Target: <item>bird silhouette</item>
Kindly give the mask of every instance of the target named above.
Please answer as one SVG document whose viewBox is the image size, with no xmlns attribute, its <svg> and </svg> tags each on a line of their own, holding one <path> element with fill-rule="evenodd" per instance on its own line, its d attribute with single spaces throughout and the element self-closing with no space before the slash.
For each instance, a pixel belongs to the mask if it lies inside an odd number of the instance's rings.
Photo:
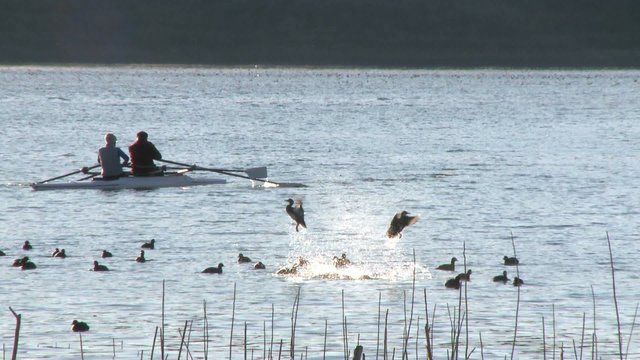
<svg viewBox="0 0 640 360">
<path fill-rule="evenodd" d="M 144 250 L 140 250 L 140 255 L 134 260 L 139 263 L 143 263 L 146 262 L 145 254 Z"/>
<path fill-rule="evenodd" d="M 245 263 L 252 262 L 252 261 L 249 257 L 245 256 L 241 253 L 239 253 L 238 258 L 238 263 Z"/>
<path fill-rule="evenodd" d="M 258 270 L 261 269 L 265 269 L 266 267 L 262 262 L 258 262 L 254 265 L 254 269 Z"/>
<path fill-rule="evenodd" d="M 141 244 L 141 248 L 146 249 L 154 249 L 155 247 L 155 239 L 151 239 L 151 241 L 143 244 L 142 246 Z"/>
<path fill-rule="evenodd" d="M 34 265 L 36 264 L 28 260 L 27 260 L 23 262 L 20 267 L 22 271 L 23 270 L 30 270 L 38 268 Z"/>
<path fill-rule="evenodd" d="M 524 284 L 524 282 L 521 278 L 517 277 L 514 277 L 513 282 L 512 281 L 513 286 L 520 286 Z"/>
<path fill-rule="evenodd" d="M 109 268 L 108 270 L 107 266 L 99 264 L 97 261 L 94 261 L 93 264 L 93 271 L 109 271 Z"/>
<path fill-rule="evenodd" d="M 62 258 L 66 258 L 66 254 L 65 249 L 62 249 L 60 250 L 52 256 L 55 257 Z"/>
<path fill-rule="evenodd" d="M 515 257 L 511 257 L 505 256 L 503 258 L 504 261 L 504 265 L 513 266 L 517 265 L 519 264 L 519 260 Z"/>
<path fill-rule="evenodd" d="M 418 216 L 410 216 L 407 211 L 403 211 L 396 213 L 391 222 L 387 230 L 386 235 L 389 238 L 401 238 L 403 229 L 406 227 L 416 223 L 419 218 Z"/>
<path fill-rule="evenodd" d="M 437 268 L 438 270 L 451 271 L 455 271 L 455 263 L 457 260 L 457 258 L 456 257 L 452 257 L 451 262 L 448 264 L 443 264 L 438 266 Z"/>
<path fill-rule="evenodd" d="M 219 263 L 217 267 L 209 267 L 203 270 L 202 269 L 202 273 L 215 274 L 222 274 L 222 269 L 224 265 L 221 263 Z"/>
<path fill-rule="evenodd" d="M 112 253 L 106 250 L 103 250 L 101 254 L 101 257 L 104 258 L 112 257 L 113 256 Z"/>
<path fill-rule="evenodd" d="M 290 199 L 287 199 L 288 204 L 286 207 L 286 212 L 296 224 L 296 230 L 298 233 L 300 225 L 303 229 L 307 227 L 304 219 L 304 210 L 302 206 L 302 200 L 297 200 L 294 207 L 294 200 Z"/>
<path fill-rule="evenodd" d="M 498 275 L 493 277 L 493 281 L 496 282 L 502 282 L 506 284 L 510 279 L 507 276 L 507 271 L 503 271 L 502 275 Z"/>
<path fill-rule="evenodd" d="M 33 247 L 32 246 L 28 240 L 26 241 L 25 241 L 22 247 L 23 250 L 32 250 Z"/>
<path fill-rule="evenodd" d="M 88 331 L 90 327 L 89 326 L 87 323 L 76 320 L 74 320 L 73 319 L 71 328 L 73 332 L 83 332 Z"/>
<path fill-rule="evenodd" d="M 470 270 L 469 268 L 466 273 L 461 273 L 457 276 L 460 276 L 460 281 L 469 281 L 472 279 L 470 279 L 472 272 L 471 268 Z"/>
<path fill-rule="evenodd" d="M 455 277 L 456 278 L 451 278 L 446 281 L 444 285 L 445 285 L 446 288 L 455 289 L 459 289 L 461 284 L 461 277 L 465 274 L 460 274 Z"/>
</svg>

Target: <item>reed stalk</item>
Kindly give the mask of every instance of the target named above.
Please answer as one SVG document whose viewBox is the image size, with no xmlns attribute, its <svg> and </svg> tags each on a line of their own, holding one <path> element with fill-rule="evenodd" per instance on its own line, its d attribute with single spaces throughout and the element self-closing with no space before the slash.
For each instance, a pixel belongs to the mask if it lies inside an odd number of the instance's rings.
<svg viewBox="0 0 640 360">
<path fill-rule="evenodd" d="M 388 346 L 388 317 L 389 311 L 387 308 L 385 315 L 384 329 L 383 346 L 383 360 L 387 360 Z"/>
<path fill-rule="evenodd" d="M 426 339 L 427 355 L 427 360 L 433 360 L 432 348 L 431 337 L 430 333 L 431 333 L 430 325 L 429 320 L 428 305 L 426 289 L 423 289 L 424 300 L 425 308 L 425 335 Z"/>
<path fill-rule="evenodd" d="M 542 318 L 542 331 L 543 349 L 543 360 L 546 360 L 546 335 L 545 324 L 544 315 Z"/>
<path fill-rule="evenodd" d="M 379 358 L 380 336 L 381 316 L 381 292 L 379 292 L 378 307 L 377 329 L 376 348 L 376 360 L 380 359 Z"/>
<path fill-rule="evenodd" d="M 297 321 L 297 317 L 299 305 L 301 288 L 299 287 L 296 295 L 292 309 L 291 322 L 291 328 L 290 351 L 290 358 L 293 359 L 295 358 L 295 338 Z"/>
<path fill-rule="evenodd" d="M 517 298 L 514 330 L 511 353 L 511 360 L 513 360 L 514 356 L 517 336 L 518 321 L 519 311 L 520 299 L 521 293 L 520 286 L 517 286 Z M 513 250 L 514 257 L 518 258 L 517 255 L 513 233 L 511 231 L 511 239 Z M 520 278 L 519 267 L 516 263 L 516 272 L 518 277 Z"/>
<path fill-rule="evenodd" d="M 184 330 L 180 333 L 181 337 L 181 341 L 178 354 L 178 358 L 176 359 L 180 360 L 183 346 L 185 341 L 186 330 L 188 325 L 188 320 L 185 321 Z"/>
<path fill-rule="evenodd" d="M 162 287 L 162 294 L 161 315 L 161 322 L 160 335 L 161 355 L 161 359 L 165 360 L 165 346 L 164 337 L 165 315 L 165 281 L 163 278 Z"/>
<path fill-rule="evenodd" d="M 150 360 L 153 360 L 154 351 L 155 347 L 156 340 L 159 328 L 156 326 L 153 340 L 152 345 L 151 351 Z"/>
<path fill-rule="evenodd" d="M 324 335 L 323 348 L 323 360 L 327 359 L 326 358 L 327 342 L 328 326 L 328 322 L 326 319 L 325 321 Z"/>
<path fill-rule="evenodd" d="M 620 360 L 623 360 L 623 351 L 622 353 L 623 346 L 623 342 L 621 330 L 619 311 L 617 299 L 616 290 L 615 272 L 612 251 L 611 247 L 611 243 L 608 232 L 606 232 L 609 253 L 610 257 L 610 261 L 612 281 L 613 298 L 615 307 L 616 314 L 617 328 L 618 340 L 619 354 Z"/>
<path fill-rule="evenodd" d="M 629 346 L 630 345 L 636 321 L 636 317 L 638 312 L 638 305 L 640 305 L 640 304 L 637 304 L 634 315 L 630 332 L 629 336 L 629 340 L 628 340 L 625 352 L 625 359 L 627 359 L 628 358 Z"/>
<path fill-rule="evenodd" d="M 556 327 L 555 310 L 555 306 L 556 305 L 552 304 L 552 320 L 553 340 L 553 346 L 552 351 L 553 357 L 551 358 L 555 360 L 556 346 Z"/>
<path fill-rule="evenodd" d="M 580 352 L 579 360 L 582 360 L 583 356 L 584 340 L 585 328 L 586 316 L 586 315 L 583 311 L 582 326 L 581 333 Z"/>
<path fill-rule="evenodd" d="M 12 360 L 16 360 L 17 358 L 19 339 L 21 324 L 21 314 L 17 314 L 10 306 L 9 309 L 13 315 L 16 321 L 16 323 L 14 333 L 14 340 L 12 352 Z"/>
<path fill-rule="evenodd" d="M 274 312 L 275 312 L 274 308 L 274 304 L 272 302 L 271 311 L 271 333 L 270 340 L 269 355 L 269 359 L 272 360 L 273 358 L 273 354 L 274 336 L 274 316 L 275 318 Z"/>
<path fill-rule="evenodd" d="M 235 315 L 236 295 L 236 284 L 234 281 L 233 297 L 232 312 L 231 327 L 230 331 L 229 350 L 229 360 L 233 359 L 232 358 L 233 333 L 235 319 Z"/>
<path fill-rule="evenodd" d="M 591 286 L 592 299 L 593 305 L 593 323 L 592 344 L 592 360 L 598 359 L 598 340 L 597 336 L 596 317 L 596 306 L 595 295 L 593 286 Z"/>
<path fill-rule="evenodd" d="M 84 356 L 83 345 L 82 333 L 81 332 L 79 333 L 80 345 L 81 359 L 84 360 Z"/>
<path fill-rule="evenodd" d="M 206 301 L 207 300 L 203 301 L 203 346 L 204 360 L 208 360 L 208 354 L 209 336 L 208 332 L 209 328 L 207 314 Z"/>
<path fill-rule="evenodd" d="M 481 330 L 479 333 L 480 349 L 481 359 L 484 360 L 484 357 L 483 344 Z"/>
</svg>

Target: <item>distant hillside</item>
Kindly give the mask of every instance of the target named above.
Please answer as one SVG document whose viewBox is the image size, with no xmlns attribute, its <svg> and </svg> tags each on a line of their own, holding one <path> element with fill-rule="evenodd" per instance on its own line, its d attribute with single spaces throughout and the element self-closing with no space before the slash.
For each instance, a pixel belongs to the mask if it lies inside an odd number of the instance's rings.
<svg viewBox="0 0 640 360">
<path fill-rule="evenodd" d="M 0 0 L 0 63 L 168 63 L 234 65 L 256 64 L 267 65 L 320 65 L 430 67 L 475 67 L 494 66 L 529 67 L 640 67 L 640 0 Z"/>
</svg>

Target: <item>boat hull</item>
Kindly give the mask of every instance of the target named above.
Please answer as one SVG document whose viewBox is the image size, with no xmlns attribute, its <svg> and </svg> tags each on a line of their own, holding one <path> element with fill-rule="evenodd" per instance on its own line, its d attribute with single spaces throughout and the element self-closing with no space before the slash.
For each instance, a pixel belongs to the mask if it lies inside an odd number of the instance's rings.
<svg viewBox="0 0 640 360">
<path fill-rule="evenodd" d="M 35 190 L 58 190 L 81 189 L 96 189 L 107 190 L 130 189 L 149 189 L 169 187 L 187 187 L 203 185 L 220 184 L 226 183 L 226 179 L 207 177 L 192 177 L 185 175 L 166 175 L 164 176 L 142 177 L 124 177 L 113 180 L 103 180 L 99 178 L 91 181 L 51 182 L 52 183 L 35 183 L 30 186 Z"/>
</svg>

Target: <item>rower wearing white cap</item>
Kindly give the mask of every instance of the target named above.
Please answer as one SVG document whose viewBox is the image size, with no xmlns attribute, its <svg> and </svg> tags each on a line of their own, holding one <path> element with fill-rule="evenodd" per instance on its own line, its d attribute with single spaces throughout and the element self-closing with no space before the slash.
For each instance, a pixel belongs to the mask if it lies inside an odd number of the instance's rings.
<svg viewBox="0 0 640 360">
<path fill-rule="evenodd" d="M 116 147 L 116 143 L 117 139 L 115 135 L 111 133 L 107 133 L 105 136 L 105 146 L 99 149 L 98 156 L 98 161 L 101 165 L 102 169 L 101 175 L 104 180 L 111 180 L 119 178 L 123 175 L 123 166 L 127 165 L 129 161 L 129 156 L 124 153 L 119 147 Z M 122 159 L 123 163 L 120 163 L 120 159 Z"/>
</svg>

